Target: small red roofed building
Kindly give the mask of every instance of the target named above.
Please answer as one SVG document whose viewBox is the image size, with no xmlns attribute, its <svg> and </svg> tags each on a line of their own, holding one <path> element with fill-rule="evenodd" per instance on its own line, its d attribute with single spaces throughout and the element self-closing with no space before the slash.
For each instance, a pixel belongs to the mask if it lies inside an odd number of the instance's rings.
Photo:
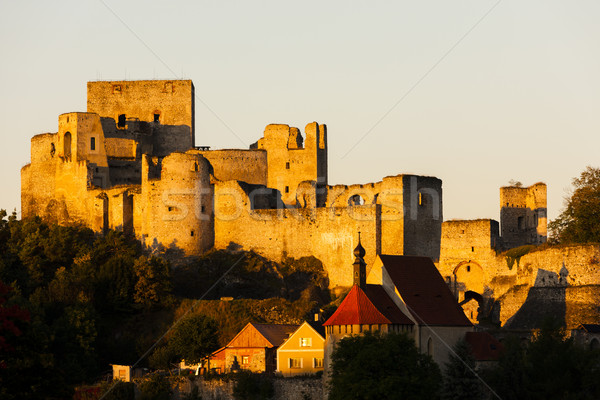
<svg viewBox="0 0 600 400">
<path fill-rule="evenodd" d="M 413 338 L 417 347 L 423 352 L 430 355 L 441 366 L 448 360 L 449 352 L 457 341 L 465 337 L 465 333 L 473 331 L 473 327 L 454 297 L 432 261 L 426 257 L 383 255 L 378 256 L 369 276 L 369 284 L 367 284 L 366 264 L 363 259 L 365 251 L 360 242 L 354 251 L 355 259 L 353 266 L 354 284 L 350 291 L 333 315 L 324 324 L 326 331 L 325 362 L 327 367 L 336 343 L 345 336 L 359 334 L 366 331 L 402 332 Z"/>
<path fill-rule="evenodd" d="M 323 370 L 324 364 L 324 345 L 325 341 L 323 328 L 320 322 L 314 321 L 313 323 L 305 322 L 277 349 L 277 370 L 285 377 L 298 375 L 313 374 Z"/>
<path fill-rule="evenodd" d="M 246 369 L 255 372 L 264 372 L 271 373 L 275 371 L 277 365 L 276 360 L 278 347 L 298 329 L 300 325 L 261 324 L 253 323 L 248 323 L 225 347 L 225 364 L 226 372 L 237 369 Z"/>
<path fill-rule="evenodd" d="M 466 332 L 465 339 L 469 346 L 476 363 L 476 369 L 482 369 L 487 368 L 497 362 L 503 350 L 503 345 L 495 338 L 487 332 Z"/>
</svg>

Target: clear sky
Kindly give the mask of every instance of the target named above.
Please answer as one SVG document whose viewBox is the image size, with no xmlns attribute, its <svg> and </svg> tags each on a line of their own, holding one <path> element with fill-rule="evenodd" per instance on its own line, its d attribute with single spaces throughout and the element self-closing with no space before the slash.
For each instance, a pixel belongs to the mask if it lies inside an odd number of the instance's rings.
<svg viewBox="0 0 600 400">
<path fill-rule="evenodd" d="M 196 144 L 220 148 L 244 148 L 261 137 L 267 123 L 284 123 L 302 128 L 311 121 L 328 124 L 330 184 L 373 183 L 388 175 L 407 173 L 435 176 L 443 180 L 444 219 L 499 218 L 499 188 L 513 179 L 528 185 L 541 181 L 548 183 L 549 218 L 557 217 L 570 182 L 588 165 L 600 167 L 600 1 L 508 0 L 360 2 L 342 1 L 142 1 L 88 0 L 58 1 L 0 0 L 0 121 L 2 188 L 0 192 L 0 208 L 20 210 L 20 168 L 29 162 L 30 138 L 37 133 L 57 131 L 59 113 L 86 110 L 86 81 L 97 80 L 192 78 L 196 89 Z"/>
</svg>

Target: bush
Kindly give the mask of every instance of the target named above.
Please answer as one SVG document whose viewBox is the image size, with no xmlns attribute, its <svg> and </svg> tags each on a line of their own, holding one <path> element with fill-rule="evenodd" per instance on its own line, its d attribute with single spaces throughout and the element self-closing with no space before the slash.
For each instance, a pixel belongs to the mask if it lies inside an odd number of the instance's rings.
<svg viewBox="0 0 600 400">
<path fill-rule="evenodd" d="M 263 400 L 270 399 L 274 394 L 274 389 L 272 380 L 264 374 L 250 372 L 250 371 L 241 370 L 235 375 L 235 379 L 233 391 L 233 395 L 236 400 Z"/>
<path fill-rule="evenodd" d="M 140 395 L 139 400 L 170 400 L 171 389 L 170 384 L 167 378 L 161 375 L 156 374 L 151 376 L 139 384 Z"/>
</svg>

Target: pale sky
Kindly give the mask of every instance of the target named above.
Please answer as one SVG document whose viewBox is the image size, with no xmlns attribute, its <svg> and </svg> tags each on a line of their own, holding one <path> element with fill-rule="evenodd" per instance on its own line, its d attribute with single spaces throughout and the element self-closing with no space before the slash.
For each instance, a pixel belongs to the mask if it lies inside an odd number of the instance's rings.
<svg viewBox="0 0 600 400">
<path fill-rule="evenodd" d="M 92 0 L 54 1 L 0 1 L 0 137 L 2 142 L 0 208 L 20 210 L 20 168 L 30 161 L 30 138 L 37 133 L 57 131 L 59 113 L 86 110 L 86 81 L 192 78 L 196 89 L 196 144 L 220 148 L 245 148 L 258 139 L 268 123 L 284 123 L 301 128 L 313 120 L 328 125 L 330 185 L 377 182 L 385 176 L 406 173 L 435 176 L 443 180 L 444 219 L 499 218 L 499 188 L 513 179 L 528 185 L 541 181 L 548 183 L 549 218 L 557 217 L 570 182 L 588 165 L 600 166 L 600 5 L 598 1 L 457 0 L 377 2 L 321 1 L 140 1 Z"/>
</svg>

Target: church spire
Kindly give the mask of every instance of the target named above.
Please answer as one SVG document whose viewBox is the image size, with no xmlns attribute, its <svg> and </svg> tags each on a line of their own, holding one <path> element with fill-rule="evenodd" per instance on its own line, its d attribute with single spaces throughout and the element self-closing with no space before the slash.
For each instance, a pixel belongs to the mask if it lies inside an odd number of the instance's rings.
<svg viewBox="0 0 600 400">
<path fill-rule="evenodd" d="M 364 258 L 366 252 L 361 243 L 360 238 L 360 230 L 359 233 L 359 238 L 357 247 L 354 250 L 355 260 L 353 264 L 354 282 L 353 280 L 354 285 L 358 285 L 361 289 L 365 289 L 366 285 L 366 264 L 363 258 Z"/>
</svg>

